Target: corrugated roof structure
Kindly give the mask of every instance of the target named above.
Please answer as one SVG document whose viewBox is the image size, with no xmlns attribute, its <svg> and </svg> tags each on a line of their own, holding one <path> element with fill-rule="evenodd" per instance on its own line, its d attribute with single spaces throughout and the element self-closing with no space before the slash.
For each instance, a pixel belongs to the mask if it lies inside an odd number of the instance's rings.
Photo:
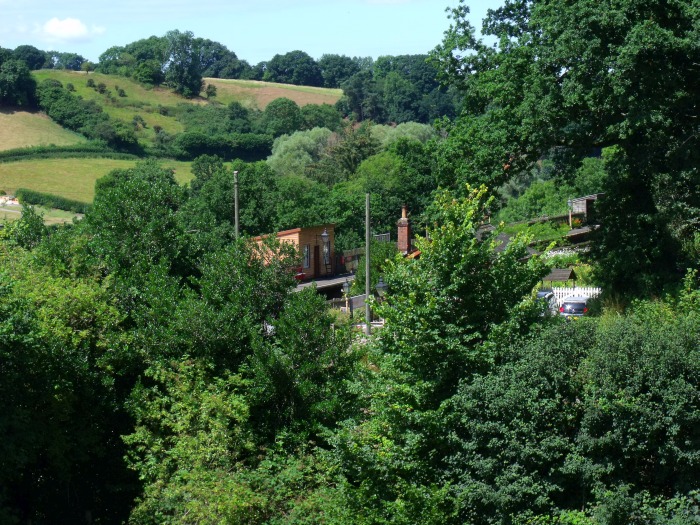
<svg viewBox="0 0 700 525">
<path fill-rule="evenodd" d="M 575 272 L 571 269 L 558 269 L 554 268 L 547 276 L 542 279 L 543 281 L 552 282 L 564 282 L 577 279 Z"/>
</svg>

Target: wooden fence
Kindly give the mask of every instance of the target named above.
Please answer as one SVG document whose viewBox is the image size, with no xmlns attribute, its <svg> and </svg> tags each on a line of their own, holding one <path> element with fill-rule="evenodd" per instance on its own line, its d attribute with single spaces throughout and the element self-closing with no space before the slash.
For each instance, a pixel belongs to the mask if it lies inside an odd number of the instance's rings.
<svg viewBox="0 0 700 525">
<path fill-rule="evenodd" d="M 594 298 L 600 295 L 603 290 L 599 287 L 575 287 L 554 287 L 552 290 L 557 301 L 557 305 L 561 305 L 568 297 L 579 297 Z"/>
</svg>

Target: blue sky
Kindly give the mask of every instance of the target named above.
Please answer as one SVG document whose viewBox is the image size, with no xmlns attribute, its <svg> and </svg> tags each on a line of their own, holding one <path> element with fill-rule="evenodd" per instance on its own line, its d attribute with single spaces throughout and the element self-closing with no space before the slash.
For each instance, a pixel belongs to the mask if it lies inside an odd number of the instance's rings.
<svg viewBox="0 0 700 525">
<path fill-rule="evenodd" d="M 97 61 L 99 55 L 111 46 L 122 45 L 153 35 L 162 36 L 169 30 L 192 31 L 196 37 L 207 38 L 221 43 L 252 64 L 295 50 L 303 50 L 317 60 L 324 52 L 352 56 L 372 56 L 427 53 L 441 41 L 443 33 L 450 25 L 444 8 L 457 6 L 457 0 L 62 0 L 0 0 L 0 46 L 12 49 L 23 44 L 29 44 L 43 50 L 78 53 L 90 60 Z M 470 4 L 473 24 L 479 29 L 487 9 L 501 6 L 501 0 L 473 0 Z"/>
</svg>

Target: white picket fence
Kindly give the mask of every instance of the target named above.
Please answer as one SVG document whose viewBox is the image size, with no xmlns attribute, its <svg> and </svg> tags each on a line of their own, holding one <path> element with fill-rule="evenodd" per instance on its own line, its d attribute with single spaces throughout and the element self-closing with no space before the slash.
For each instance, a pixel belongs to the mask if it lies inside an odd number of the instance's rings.
<svg viewBox="0 0 700 525">
<path fill-rule="evenodd" d="M 593 298 L 598 296 L 602 291 L 600 287 L 554 287 L 552 290 L 557 301 L 557 305 L 561 305 L 568 297 L 576 296 L 574 297 L 580 297 Z"/>
</svg>

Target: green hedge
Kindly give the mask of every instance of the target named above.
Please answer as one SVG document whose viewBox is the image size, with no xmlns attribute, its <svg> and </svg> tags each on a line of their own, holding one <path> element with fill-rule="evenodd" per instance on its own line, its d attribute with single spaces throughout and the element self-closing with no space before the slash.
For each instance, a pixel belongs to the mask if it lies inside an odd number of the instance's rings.
<svg viewBox="0 0 700 525">
<path fill-rule="evenodd" d="M 24 188 L 19 188 L 16 192 L 16 196 L 20 203 L 25 204 L 39 205 L 49 208 L 54 208 L 81 214 L 87 213 L 91 209 L 91 204 L 78 201 L 51 194 L 36 191 Z"/>
<path fill-rule="evenodd" d="M 121 153 L 117 153 L 106 145 L 98 143 L 65 146 L 38 146 L 25 148 L 0 151 L 0 162 L 10 162 L 22 160 L 33 160 L 51 158 L 107 158 L 121 160 L 130 160 L 140 158 L 134 154 Z"/>
</svg>

